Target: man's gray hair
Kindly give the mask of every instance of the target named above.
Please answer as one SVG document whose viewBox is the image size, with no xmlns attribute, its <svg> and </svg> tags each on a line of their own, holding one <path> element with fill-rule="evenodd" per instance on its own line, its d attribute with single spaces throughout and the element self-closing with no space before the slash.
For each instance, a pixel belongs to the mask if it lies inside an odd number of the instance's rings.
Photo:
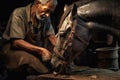
<svg viewBox="0 0 120 80">
<path fill-rule="evenodd" d="M 38 0 L 41 4 L 45 4 L 50 1 L 52 0 Z M 57 5 L 57 0 L 53 0 L 53 5 Z"/>
</svg>

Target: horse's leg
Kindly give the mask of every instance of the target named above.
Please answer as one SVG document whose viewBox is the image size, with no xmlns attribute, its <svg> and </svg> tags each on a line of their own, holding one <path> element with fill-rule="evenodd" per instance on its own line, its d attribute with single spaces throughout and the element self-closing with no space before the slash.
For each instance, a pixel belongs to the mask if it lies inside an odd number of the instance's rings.
<svg viewBox="0 0 120 80">
<path fill-rule="evenodd" d="M 71 69 L 75 69 L 77 67 L 74 63 L 74 59 L 78 57 L 79 55 L 83 55 L 84 50 L 86 49 L 87 45 L 83 44 L 82 42 L 77 39 L 74 38 L 72 44 L 72 50 L 70 55 L 69 53 L 69 58 L 68 63 Z"/>
</svg>

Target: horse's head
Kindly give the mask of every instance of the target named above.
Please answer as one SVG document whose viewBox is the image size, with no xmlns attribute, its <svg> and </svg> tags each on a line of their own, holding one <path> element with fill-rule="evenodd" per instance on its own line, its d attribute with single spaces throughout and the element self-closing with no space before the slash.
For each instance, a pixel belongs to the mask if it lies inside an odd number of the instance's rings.
<svg viewBox="0 0 120 80">
<path fill-rule="evenodd" d="M 57 35 L 56 35 L 58 39 L 58 43 L 56 47 L 55 45 L 54 52 L 55 54 L 52 59 L 51 62 L 54 66 L 55 67 L 57 67 L 61 65 L 62 62 L 67 63 L 68 67 L 69 65 L 72 61 L 73 61 L 75 57 L 83 52 L 86 48 L 89 42 L 89 31 L 85 26 L 84 28 L 83 21 L 82 22 L 81 17 L 77 15 L 77 8 L 76 4 L 74 4 L 68 7 L 67 8 L 62 17 L 60 23 L 58 27 L 59 27 L 59 29 Z"/>
</svg>

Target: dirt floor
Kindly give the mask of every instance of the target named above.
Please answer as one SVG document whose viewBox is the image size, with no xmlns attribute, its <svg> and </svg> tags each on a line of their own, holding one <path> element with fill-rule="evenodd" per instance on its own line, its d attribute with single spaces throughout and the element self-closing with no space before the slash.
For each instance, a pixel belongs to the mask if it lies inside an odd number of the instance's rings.
<svg viewBox="0 0 120 80">
<path fill-rule="evenodd" d="M 47 74 L 35 76 L 31 75 L 33 76 L 29 76 L 28 75 L 27 80 L 120 80 L 120 70 L 116 71 L 114 71 L 106 69 L 102 69 L 98 68 L 100 69 L 96 68 L 82 68 L 78 70 L 77 70 L 72 73 L 72 75 L 58 75 L 56 76 L 52 74 Z"/>
</svg>

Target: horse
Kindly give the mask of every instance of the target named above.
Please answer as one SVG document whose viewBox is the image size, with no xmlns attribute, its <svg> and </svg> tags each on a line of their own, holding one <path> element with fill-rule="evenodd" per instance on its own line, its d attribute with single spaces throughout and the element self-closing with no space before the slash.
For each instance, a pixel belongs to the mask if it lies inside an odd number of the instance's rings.
<svg viewBox="0 0 120 80">
<path fill-rule="evenodd" d="M 81 24 L 82 22 L 80 18 L 78 17 L 76 11 L 77 13 L 77 9 L 76 5 L 73 5 L 70 11 L 66 16 L 64 21 L 63 24 L 60 25 L 63 27 L 59 27 L 58 33 L 56 35 L 57 39 L 58 37 L 58 42 L 56 46 L 54 48 L 54 53 L 55 53 L 51 61 L 51 62 L 54 66 L 56 68 L 57 66 L 57 69 L 61 67 L 62 65 L 62 69 L 64 65 L 64 69 L 64 70 L 62 70 L 60 71 L 58 71 L 59 74 L 59 72 L 61 73 L 63 71 L 67 71 L 69 70 L 65 70 L 65 68 L 66 69 L 70 69 L 70 66 L 69 65 L 73 64 L 71 63 L 78 54 L 83 52 L 85 50 L 89 43 L 90 38 L 89 33 L 89 29 L 88 31 L 87 27 L 83 27 Z"/>
<path fill-rule="evenodd" d="M 78 57 L 78 55 L 82 55 L 87 48 L 89 44 L 92 37 L 92 31 L 97 30 L 104 30 L 109 32 L 110 33 L 115 33 L 119 38 L 119 28 L 118 26 L 114 27 L 112 27 L 108 25 L 104 24 L 100 24 L 99 22 L 95 22 L 94 20 L 87 20 L 84 18 L 92 17 L 89 19 L 91 19 L 96 16 L 105 14 L 110 15 L 110 14 L 116 17 L 116 16 L 118 16 L 117 8 L 116 11 L 115 9 L 116 13 L 109 12 L 105 12 L 110 10 L 110 6 L 108 9 L 108 4 L 105 4 L 104 9 L 103 9 L 97 5 L 97 3 L 101 3 L 99 4 L 102 5 L 102 3 L 106 3 L 107 1 L 103 1 L 95 0 L 94 1 L 83 4 L 84 5 L 78 4 L 81 2 L 73 3 L 72 5 L 68 6 L 62 17 L 58 26 L 58 34 L 57 32 L 56 36 L 58 40 L 58 41 L 55 47 L 54 48 L 54 53 L 51 60 L 51 65 L 52 63 L 55 72 L 60 73 L 70 74 L 72 69 L 72 66 L 74 66 L 74 62 L 73 62 L 76 57 Z M 111 3 L 111 1 L 109 1 L 107 2 Z M 105 13 L 100 13 L 102 11 Z"/>
</svg>

